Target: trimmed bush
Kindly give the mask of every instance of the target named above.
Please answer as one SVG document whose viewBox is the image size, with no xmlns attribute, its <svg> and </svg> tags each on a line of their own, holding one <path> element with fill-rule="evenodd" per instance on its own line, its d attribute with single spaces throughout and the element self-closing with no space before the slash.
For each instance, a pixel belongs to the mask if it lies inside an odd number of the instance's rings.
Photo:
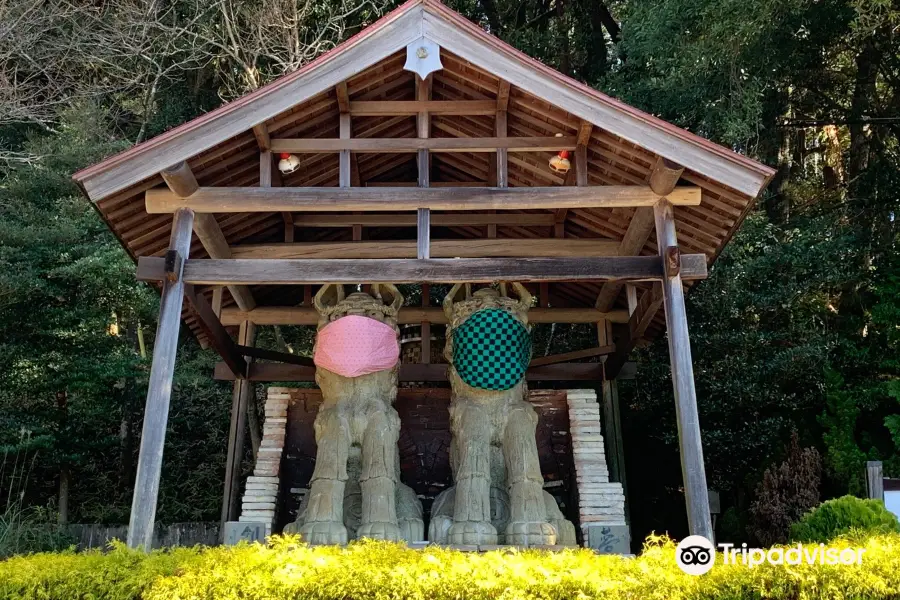
<svg viewBox="0 0 900 600">
<path fill-rule="evenodd" d="M 869 499 L 864 500 L 848 495 L 843 497 L 827 501 L 807 513 L 791 527 L 791 539 L 800 542 L 827 542 L 838 536 L 850 533 L 855 530 L 867 534 L 880 534 L 900 532 L 900 523 L 895 515 L 886 509 L 882 502 Z"/>
<path fill-rule="evenodd" d="M 399 544 L 360 541 L 345 548 L 304 546 L 294 538 L 274 538 L 269 546 L 243 544 L 232 547 L 181 549 L 144 554 L 116 545 L 108 552 L 40 554 L 12 558 L 0 564 L 0 599 L 57 599 L 160 600 L 233 598 L 252 599 L 361 599 L 368 598 L 432 600 L 483 599 L 657 599 L 661 600 L 754 598 L 815 600 L 900 598 L 900 535 L 891 534 L 858 542 L 866 550 L 861 566 L 800 565 L 791 567 L 762 565 L 753 568 L 741 565 L 723 565 L 721 554 L 711 572 L 699 578 L 684 574 L 675 564 L 675 544 L 666 538 L 650 538 L 638 559 L 597 555 L 585 550 L 553 552 L 506 550 L 475 554 L 434 547 L 412 551 Z M 854 547 L 847 540 L 837 540 L 836 547 Z"/>
</svg>

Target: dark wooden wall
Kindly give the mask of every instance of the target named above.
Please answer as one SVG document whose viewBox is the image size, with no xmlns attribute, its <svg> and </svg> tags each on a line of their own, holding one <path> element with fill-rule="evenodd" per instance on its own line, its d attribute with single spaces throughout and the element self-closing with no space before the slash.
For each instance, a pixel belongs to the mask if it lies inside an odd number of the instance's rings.
<svg viewBox="0 0 900 600">
<path fill-rule="evenodd" d="M 399 446 L 403 482 L 413 488 L 423 501 L 427 518 L 433 498 L 452 484 L 449 457 L 450 440 L 449 419 L 450 390 L 446 388 L 400 388 L 395 406 L 402 422 Z M 539 420 L 536 435 L 542 471 L 547 491 L 555 495 L 568 519 L 576 519 L 574 467 L 572 461 L 566 392 L 562 390 L 532 390 L 528 398 L 538 412 Z M 292 402 L 289 408 L 285 446 L 281 467 L 281 491 L 277 530 L 295 519 L 299 501 L 292 489 L 307 488 L 314 469 L 316 448 L 313 425 L 321 398 L 320 390 L 298 389 L 292 391 Z"/>
</svg>

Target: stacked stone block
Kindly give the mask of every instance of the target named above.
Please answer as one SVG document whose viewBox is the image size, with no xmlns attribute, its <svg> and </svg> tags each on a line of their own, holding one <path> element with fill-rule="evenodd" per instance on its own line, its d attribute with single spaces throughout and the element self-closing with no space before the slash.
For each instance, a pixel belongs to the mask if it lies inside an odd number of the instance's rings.
<svg viewBox="0 0 900 600">
<path fill-rule="evenodd" d="M 242 511 L 238 521 L 247 522 L 266 523 L 266 534 L 271 533 L 272 524 L 275 520 L 275 515 L 279 485 L 279 472 L 286 431 L 287 411 L 291 397 L 289 388 L 268 387 L 263 428 L 263 435 L 258 452 L 253 475 L 248 478 L 242 502 Z"/>
<path fill-rule="evenodd" d="M 600 419 L 600 409 L 595 390 L 567 390 L 571 438 L 579 503 L 579 522 L 584 540 L 588 540 L 588 529 L 596 526 L 617 527 L 626 525 L 624 509 L 625 498 L 621 483 L 610 482 Z"/>
</svg>

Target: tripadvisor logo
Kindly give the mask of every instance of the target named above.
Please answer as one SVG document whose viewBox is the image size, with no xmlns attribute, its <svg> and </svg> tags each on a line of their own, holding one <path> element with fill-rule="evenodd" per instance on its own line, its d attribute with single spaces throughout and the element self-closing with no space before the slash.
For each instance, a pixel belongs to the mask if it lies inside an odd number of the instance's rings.
<svg viewBox="0 0 900 600">
<path fill-rule="evenodd" d="M 692 535 L 683 539 L 678 545 L 676 549 L 676 561 L 679 567 L 686 573 L 692 575 L 701 575 L 706 573 L 711 570 L 714 565 L 716 556 L 714 545 L 707 538 L 697 535 Z"/>
<path fill-rule="evenodd" d="M 746 543 L 737 548 L 733 543 L 718 544 L 724 565 L 742 564 L 750 568 L 766 563 L 773 565 L 798 565 L 804 563 L 811 565 L 815 564 L 828 565 L 860 565 L 865 548 L 833 548 L 820 544 L 811 546 L 800 544 L 790 547 L 775 547 L 767 550 L 759 548 L 748 548 Z M 678 544 L 675 555 L 676 563 L 686 573 L 692 575 L 701 575 L 711 571 L 716 561 L 716 552 L 712 542 L 703 536 L 693 535 L 685 538 Z"/>
</svg>

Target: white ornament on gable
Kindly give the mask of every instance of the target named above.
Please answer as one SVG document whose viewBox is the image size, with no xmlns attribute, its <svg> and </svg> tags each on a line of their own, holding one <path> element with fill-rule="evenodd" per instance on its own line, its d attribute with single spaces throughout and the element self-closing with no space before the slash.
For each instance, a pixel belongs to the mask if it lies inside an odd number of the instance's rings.
<svg viewBox="0 0 900 600">
<path fill-rule="evenodd" d="M 407 46 L 407 59 L 404 69 L 417 73 L 424 80 L 430 73 L 444 69 L 440 59 L 440 46 L 434 42 L 423 37 Z"/>
</svg>

